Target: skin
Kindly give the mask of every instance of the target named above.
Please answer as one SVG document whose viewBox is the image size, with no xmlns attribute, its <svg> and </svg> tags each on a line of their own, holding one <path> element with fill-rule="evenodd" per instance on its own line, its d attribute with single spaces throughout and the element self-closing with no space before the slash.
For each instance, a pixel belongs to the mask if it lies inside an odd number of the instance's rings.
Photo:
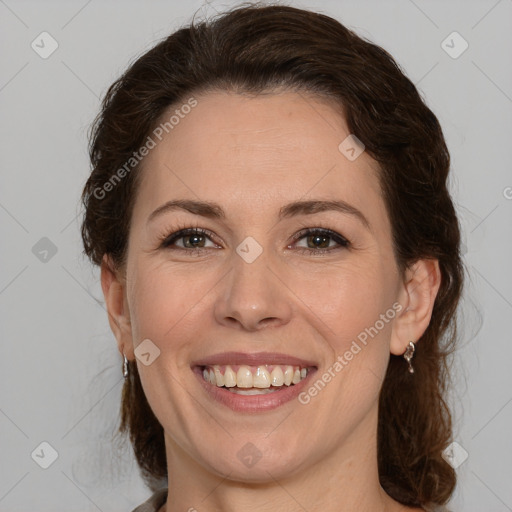
<svg viewBox="0 0 512 512">
<path fill-rule="evenodd" d="M 133 361 L 135 348 L 147 337 L 160 349 L 160 356 L 147 367 L 136 359 L 144 390 L 152 408 L 164 429 L 169 473 L 169 501 L 160 511 L 236 511 L 240 510 L 377 511 L 411 510 L 386 495 L 378 480 L 376 441 L 378 398 L 390 354 L 403 355 L 410 340 L 418 340 L 428 326 L 441 278 L 437 260 L 420 260 L 401 276 L 393 255 L 390 224 L 377 178 L 377 165 L 365 152 L 351 163 L 337 147 L 350 134 L 344 120 L 332 104 L 304 94 L 282 92 L 251 97 L 218 91 L 197 96 L 198 104 L 146 157 L 131 222 L 126 266 L 116 270 L 105 255 L 101 279 L 112 328 L 120 351 Z M 220 352 L 281 352 L 316 361 L 321 376 L 359 335 L 397 302 L 402 310 L 305 406 L 294 400 L 274 410 L 255 414 L 235 412 L 209 398 L 189 367 L 193 360 Z M 371 226 L 368 230 L 356 216 L 333 210 L 278 219 L 279 209 L 289 202 L 304 200 L 344 200 L 362 212 Z M 174 198 L 215 202 L 226 212 L 223 219 L 208 218 L 182 210 L 169 211 L 148 223 L 148 217 L 157 207 Z M 162 248 L 160 239 L 184 227 L 200 227 L 213 232 L 201 249 Z M 329 228 L 351 241 L 346 248 L 327 238 L 330 253 L 315 255 L 318 248 L 306 237 L 294 242 L 292 236 L 305 228 Z M 246 263 L 234 250 L 249 235 L 261 245 L 263 253 L 252 263 Z M 263 455 L 250 469 L 237 458 L 237 452 L 250 441 Z"/>
</svg>

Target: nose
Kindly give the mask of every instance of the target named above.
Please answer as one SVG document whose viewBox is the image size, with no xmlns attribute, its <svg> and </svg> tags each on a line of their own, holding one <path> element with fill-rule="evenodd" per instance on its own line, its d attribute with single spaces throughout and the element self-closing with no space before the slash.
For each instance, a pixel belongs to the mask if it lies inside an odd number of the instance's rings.
<svg viewBox="0 0 512 512">
<path fill-rule="evenodd" d="M 246 262 L 236 254 L 233 255 L 233 268 L 221 282 L 214 310 L 216 321 L 223 325 L 249 331 L 257 331 L 269 326 L 276 327 L 285 325 L 290 321 L 292 314 L 292 300 L 285 285 L 276 275 L 276 270 L 269 268 L 267 259 L 263 253 L 257 260 L 251 263 Z"/>
</svg>

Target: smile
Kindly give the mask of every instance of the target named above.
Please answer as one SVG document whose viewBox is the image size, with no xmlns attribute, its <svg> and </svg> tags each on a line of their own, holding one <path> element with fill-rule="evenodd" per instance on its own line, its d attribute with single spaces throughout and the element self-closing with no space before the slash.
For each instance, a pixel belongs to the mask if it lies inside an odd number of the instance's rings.
<svg viewBox="0 0 512 512">
<path fill-rule="evenodd" d="M 274 391 L 284 386 L 289 386 L 297 384 L 307 376 L 308 369 L 297 366 L 286 365 L 261 365 L 257 366 L 237 365 L 228 365 L 224 366 L 215 365 L 203 368 L 203 377 L 205 381 L 220 387 L 228 388 L 232 392 L 249 395 L 262 394 Z"/>
<path fill-rule="evenodd" d="M 240 354 L 231 353 L 217 355 L 193 365 L 193 370 L 201 382 L 202 386 L 212 398 L 235 411 L 240 412 L 261 412 L 273 409 L 297 397 L 312 373 L 316 372 L 316 366 L 309 362 L 290 357 L 277 354 Z"/>
</svg>

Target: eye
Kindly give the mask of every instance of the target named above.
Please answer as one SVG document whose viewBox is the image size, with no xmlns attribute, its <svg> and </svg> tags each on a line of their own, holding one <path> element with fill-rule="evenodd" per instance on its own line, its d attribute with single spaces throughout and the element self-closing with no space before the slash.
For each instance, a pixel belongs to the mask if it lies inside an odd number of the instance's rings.
<svg viewBox="0 0 512 512">
<path fill-rule="evenodd" d="M 170 249 L 194 250 L 195 249 L 206 249 L 211 247 L 218 248 L 219 246 L 212 241 L 210 232 L 201 228 L 185 228 L 187 229 L 182 229 L 166 237 L 162 243 L 162 247 Z"/>
<path fill-rule="evenodd" d="M 322 254 L 349 247 L 350 243 L 345 237 L 331 230 L 322 228 L 310 228 L 303 230 L 296 234 L 293 238 L 296 243 L 293 245 L 303 252 L 311 254 Z M 196 250 L 212 248 L 219 248 L 221 247 L 212 240 L 213 234 L 207 230 L 200 228 L 185 228 L 177 231 L 163 238 L 161 245 L 163 249 Z"/>
<path fill-rule="evenodd" d="M 311 229 L 302 230 L 294 236 L 294 240 L 298 243 L 293 244 L 302 251 L 309 253 L 322 254 L 349 247 L 350 243 L 347 239 L 338 233 L 324 228 L 309 228 Z"/>
</svg>

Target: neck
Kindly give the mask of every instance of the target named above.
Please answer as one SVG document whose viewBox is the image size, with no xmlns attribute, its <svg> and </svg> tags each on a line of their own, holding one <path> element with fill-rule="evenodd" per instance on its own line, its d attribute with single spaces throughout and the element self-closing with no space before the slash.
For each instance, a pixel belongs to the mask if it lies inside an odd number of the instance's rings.
<svg viewBox="0 0 512 512">
<path fill-rule="evenodd" d="M 315 512 L 336 512 L 357 510 L 361 512 L 408 510 L 389 497 L 380 486 L 378 474 L 376 433 L 377 413 L 376 407 L 344 443 L 338 449 L 298 470 L 292 475 L 277 479 L 269 473 L 268 481 L 256 484 L 238 481 L 219 475 L 199 464 L 166 434 L 165 436 L 169 482 L 168 501 L 162 512 L 191 511 L 211 512 L 215 511 L 232 512 L 243 510 L 249 512 L 266 510 L 295 511 L 299 509 Z"/>
</svg>

